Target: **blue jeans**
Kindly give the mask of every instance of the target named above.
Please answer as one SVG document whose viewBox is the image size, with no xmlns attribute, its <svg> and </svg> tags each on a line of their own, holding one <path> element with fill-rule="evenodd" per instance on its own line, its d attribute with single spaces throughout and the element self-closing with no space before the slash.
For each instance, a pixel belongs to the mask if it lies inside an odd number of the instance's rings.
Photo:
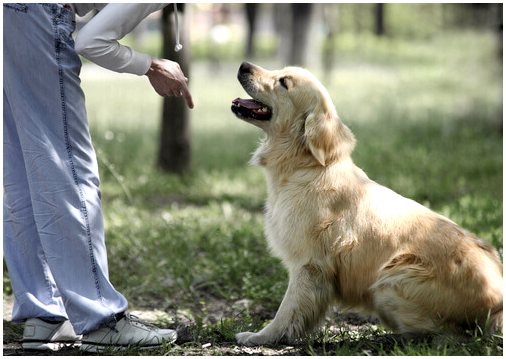
<svg viewBox="0 0 506 359">
<path fill-rule="evenodd" d="M 13 321 L 18 322 L 35 317 L 56 320 L 70 319 L 77 334 L 90 332 L 114 320 L 115 315 L 127 309 L 127 301 L 109 282 L 97 162 L 90 136 L 86 115 L 84 95 L 80 86 L 81 62 L 73 47 L 72 35 L 75 25 L 73 12 L 58 4 L 4 4 L 3 13 L 4 68 L 3 107 L 4 254 L 15 297 Z"/>
</svg>

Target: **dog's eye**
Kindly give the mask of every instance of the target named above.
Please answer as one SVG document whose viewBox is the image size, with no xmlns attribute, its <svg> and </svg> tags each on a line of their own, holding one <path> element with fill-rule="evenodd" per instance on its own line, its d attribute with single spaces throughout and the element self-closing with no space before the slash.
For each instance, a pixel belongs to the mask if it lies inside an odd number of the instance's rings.
<svg viewBox="0 0 506 359">
<path fill-rule="evenodd" d="M 288 89 L 287 78 L 285 77 L 283 77 L 279 79 L 279 82 L 281 85 L 282 86 L 286 89 Z"/>
</svg>

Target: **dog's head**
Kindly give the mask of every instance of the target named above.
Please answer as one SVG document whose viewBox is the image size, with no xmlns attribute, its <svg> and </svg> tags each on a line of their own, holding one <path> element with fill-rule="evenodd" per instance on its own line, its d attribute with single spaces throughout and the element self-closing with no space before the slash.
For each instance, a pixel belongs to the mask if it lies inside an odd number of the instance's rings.
<svg viewBox="0 0 506 359">
<path fill-rule="evenodd" d="M 296 67 L 289 67 L 276 71 L 269 71 L 249 63 L 242 63 L 238 73 L 238 79 L 242 86 L 253 99 L 242 99 L 238 98 L 233 101 L 231 109 L 237 117 L 257 126 L 267 133 L 267 141 L 271 147 L 286 147 L 285 150 L 300 157 L 307 157 L 305 162 L 316 162 L 323 167 L 342 157 L 350 155 L 355 141 L 351 132 L 339 119 L 329 94 L 322 84 L 307 70 Z M 277 148 L 277 153 L 283 152 L 283 148 Z"/>
</svg>

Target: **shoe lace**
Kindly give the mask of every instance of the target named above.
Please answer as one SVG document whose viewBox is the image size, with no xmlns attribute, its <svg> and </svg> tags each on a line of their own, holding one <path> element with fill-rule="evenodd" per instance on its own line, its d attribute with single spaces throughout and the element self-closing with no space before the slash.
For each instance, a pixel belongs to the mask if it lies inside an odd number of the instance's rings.
<svg viewBox="0 0 506 359">
<path fill-rule="evenodd" d="M 131 323 L 134 323 L 145 328 L 146 329 L 150 330 L 154 330 L 158 329 L 158 327 L 150 323 L 145 322 L 140 319 L 139 317 L 129 313 L 125 314 L 125 319 Z"/>
</svg>

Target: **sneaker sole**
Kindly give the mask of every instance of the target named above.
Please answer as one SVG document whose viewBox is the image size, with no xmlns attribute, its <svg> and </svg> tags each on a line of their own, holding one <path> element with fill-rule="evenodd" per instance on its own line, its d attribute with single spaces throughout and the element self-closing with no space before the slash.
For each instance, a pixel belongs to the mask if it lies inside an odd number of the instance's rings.
<svg viewBox="0 0 506 359">
<path fill-rule="evenodd" d="M 98 353 L 109 352 L 107 351 L 113 352 L 122 351 L 135 348 L 135 349 L 142 350 L 157 349 L 162 347 L 162 344 L 160 344 L 149 346 L 141 346 L 132 344 L 123 346 L 117 345 L 106 345 L 88 344 L 84 344 L 80 346 L 80 351 L 91 353 Z"/>
<path fill-rule="evenodd" d="M 99 353 L 109 351 L 113 352 L 126 350 L 131 349 L 145 350 L 162 348 L 164 345 L 168 345 L 172 344 L 177 340 L 177 336 L 176 336 L 159 344 L 145 345 L 137 343 L 125 344 L 126 345 L 110 344 L 86 343 L 82 343 L 80 346 L 80 350 L 84 352 L 95 353 Z"/>
<path fill-rule="evenodd" d="M 50 351 L 58 351 L 65 348 L 79 348 L 82 344 L 78 342 L 22 342 L 22 348 L 26 350 Z"/>
</svg>

